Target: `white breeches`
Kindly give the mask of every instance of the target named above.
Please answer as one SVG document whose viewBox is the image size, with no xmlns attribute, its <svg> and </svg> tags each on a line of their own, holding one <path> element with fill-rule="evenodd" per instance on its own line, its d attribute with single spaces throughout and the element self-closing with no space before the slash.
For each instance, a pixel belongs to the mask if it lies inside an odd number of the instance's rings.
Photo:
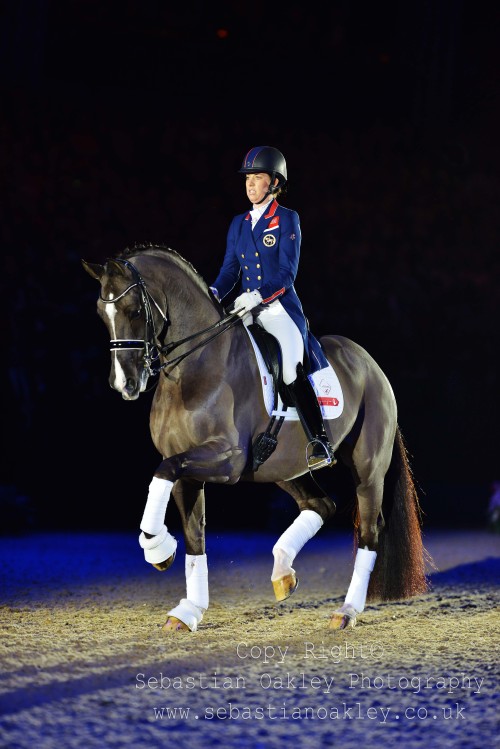
<svg viewBox="0 0 500 749">
<path fill-rule="evenodd" d="M 277 338 L 280 344 L 282 352 L 283 366 L 283 379 L 286 386 L 296 380 L 297 374 L 296 368 L 298 363 L 303 363 L 304 355 L 304 348 L 303 339 L 299 329 L 282 305 L 279 300 L 275 301 L 258 311 L 255 320 L 260 325 L 267 331 Z"/>
</svg>

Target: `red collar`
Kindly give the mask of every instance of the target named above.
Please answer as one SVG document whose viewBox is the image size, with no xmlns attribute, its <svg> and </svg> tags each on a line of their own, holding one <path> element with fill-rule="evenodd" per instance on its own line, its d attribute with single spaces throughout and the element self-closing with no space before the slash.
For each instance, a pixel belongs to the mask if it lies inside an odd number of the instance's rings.
<svg viewBox="0 0 500 749">
<path fill-rule="evenodd" d="M 273 217 L 276 212 L 278 206 L 278 202 L 275 198 L 271 203 L 269 209 L 269 211 L 265 214 L 264 218 L 268 218 Z"/>
<path fill-rule="evenodd" d="M 276 199 L 275 199 L 270 202 L 270 206 L 268 211 L 264 216 L 265 219 L 273 217 L 279 205 Z M 251 217 L 250 212 L 246 215 L 245 220 L 250 220 Z"/>
</svg>

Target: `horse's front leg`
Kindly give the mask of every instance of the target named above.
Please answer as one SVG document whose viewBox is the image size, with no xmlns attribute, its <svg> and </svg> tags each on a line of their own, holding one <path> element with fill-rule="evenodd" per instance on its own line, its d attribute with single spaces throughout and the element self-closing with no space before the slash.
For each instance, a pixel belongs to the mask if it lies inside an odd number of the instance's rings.
<svg viewBox="0 0 500 749">
<path fill-rule="evenodd" d="M 195 448 L 163 460 L 152 479 L 141 525 L 140 544 L 144 550 L 146 560 L 161 570 L 167 569 L 174 559 L 177 542 L 168 531 L 164 522 L 166 511 L 172 491 L 181 516 L 186 544 L 186 566 L 187 598 L 182 600 L 178 607 L 170 612 L 166 628 L 195 630 L 208 604 L 208 578 L 204 542 L 204 500 L 203 481 L 230 483 L 236 481 L 243 471 L 247 458 L 245 451 L 241 448 L 231 446 L 227 440 L 213 440 Z M 197 608 L 192 609 L 190 602 Z"/>
<path fill-rule="evenodd" d="M 197 481 L 191 481 L 179 479 L 174 485 L 172 493 L 181 517 L 186 549 L 185 567 L 186 581 L 186 597 L 181 600 L 177 607 L 168 612 L 168 617 L 164 626 L 164 630 L 185 631 L 195 631 L 209 605 L 209 598 L 207 557 L 205 551 L 205 503 L 204 484 Z"/>
<path fill-rule="evenodd" d="M 167 569 L 175 558 L 176 542 L 167 529 L 164 523 L 166 511 L 174 483 L 179 479 L 188 479 L 200 482 L 210 481 L 218 483 L 228 483 L 235 482 L 241 474 L 245 465 L 247 456 L 242 448 L 231 446 L 228 441 L 220 439 L 211 441 L 183 453 L 177 454 L 163 460 L 157 469 L 150 484 L 146 505 L 140 527 L 142 532 L 139 540 L 147 561 L 160 570 Z"/>
</svg>

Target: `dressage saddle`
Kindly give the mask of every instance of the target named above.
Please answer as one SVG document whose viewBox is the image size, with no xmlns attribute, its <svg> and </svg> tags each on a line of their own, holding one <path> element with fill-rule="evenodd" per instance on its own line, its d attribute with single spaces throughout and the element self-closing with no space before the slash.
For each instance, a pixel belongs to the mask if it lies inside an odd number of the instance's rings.
<svg viewBox="0 0 500 749">
<path fill-rule="evenodd" d="M 283 403 L 283 410 L 293 405 L 287 386 L 283 383 L 282 370 L 282 354 L 280 345 L 277 339 L 257 323 L 252 323 L 248 328 L 262 355 L 266 368 L 273 379 L 274 387 L 274 399 L 273 410 L 277 409 L 279 395 Z M 284 416 L 277 417 L 273 414 L 265 432 L 259 434 L 252 444 L 251 463 L 251 472 L 256 472 L 260 466 L 269 458 L 276 448 L 277 444 L 277 437 L 284 420 Z"/>
</svg>

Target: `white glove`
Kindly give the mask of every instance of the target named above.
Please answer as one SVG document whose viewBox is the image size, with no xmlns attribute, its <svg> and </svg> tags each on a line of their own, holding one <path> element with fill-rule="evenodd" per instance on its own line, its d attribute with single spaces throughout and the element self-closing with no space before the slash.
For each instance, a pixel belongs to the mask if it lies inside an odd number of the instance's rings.
<svg viewBox="0 0 500 749">
<path fill-rule="evenodd" d="M 236 298 L 232 311 L 238 313 L 238 317 L 242 317 L 262 302 L 262 297 L 258 289 L 251 292 L 245 292 Z"/>
</svg>

